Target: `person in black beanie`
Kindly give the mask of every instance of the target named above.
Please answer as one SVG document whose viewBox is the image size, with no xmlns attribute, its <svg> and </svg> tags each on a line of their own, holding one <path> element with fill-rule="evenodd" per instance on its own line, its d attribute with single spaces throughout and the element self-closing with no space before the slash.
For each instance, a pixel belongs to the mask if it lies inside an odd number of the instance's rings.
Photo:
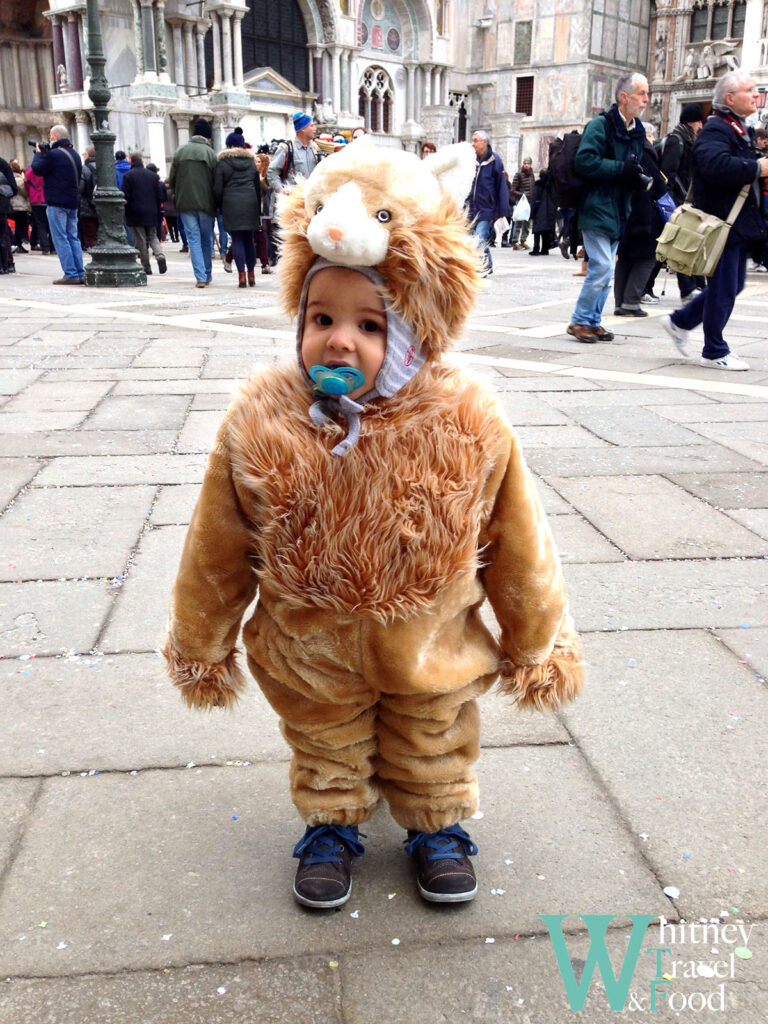
<svg viewBox="0 0 768 1024">
<path fill-rule="evenodd" d="M 661 142 L 661 151 L 660 168 L 668 180 L 668 191 L 678 207 L 684 202 L 691 180 L 691 160 L 694 143 L 703 126 L 704 116 L 700 106 L 695 103 L 689 103 L 682 107 L 678 124 Z M 686 301 L 707 284 L 703 277 L 693 277 L 677 273 L 678 285 L 682 301 Z"/>
<path fill-rule="evenodd" d="M 213 187 L 214 176 L 217 160 L 211 144 L 213 133 L 211 123 L 200 117 L 194 122 L 193 135 L 188 142 L 177 149 L 173 158 L 169 176 L 169 187 L 174 194 L 179 217 L 184 227 L 197 287 L 204 288 L 212 279 L 213 224 L 216 210 Z"/>
</svg>

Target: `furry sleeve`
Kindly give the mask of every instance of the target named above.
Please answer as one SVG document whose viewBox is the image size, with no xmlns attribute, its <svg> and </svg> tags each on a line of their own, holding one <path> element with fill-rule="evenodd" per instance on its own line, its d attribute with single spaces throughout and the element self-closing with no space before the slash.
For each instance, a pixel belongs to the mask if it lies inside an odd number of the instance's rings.
<svg viewBox="0 0 768 1024">
<path fill-rule="evenodd" d="M 192 516 L 172 594 L 168 637 L 163 651 L 168 673 L 190 707 L 205 707 L 234 704 L 244 684 L 234 650 L 243 613 L 255 595 L 257 582 L 252 555 L 252 529 L 239 504 L 232 478 L 225 419 L 209 458 L 201 493 Z"/>
<path fill-rule="evenodd" d="M 566 592 L 557 551 L 517 439 L 508 432 L 508 459 L 498 467 L 499 481 L 484 539 L 487 544 L 483 574 L 485 588 L 501 630 L 499 639 L 504 658 L 501 670 L 501 688 L 522 706 L 541 710 L 552 709 L 576 697 L 583 683 L 584 671 L 579 640 L 568 613 Z"/>
</svg>

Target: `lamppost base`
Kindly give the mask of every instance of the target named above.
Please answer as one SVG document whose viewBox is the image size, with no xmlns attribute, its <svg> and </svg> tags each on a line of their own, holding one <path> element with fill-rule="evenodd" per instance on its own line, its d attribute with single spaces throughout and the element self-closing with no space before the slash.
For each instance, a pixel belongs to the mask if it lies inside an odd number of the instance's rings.
<svg viewBox="0 0 768 1024">
<path fill-rule="evenodd" d="M 146 286 L 147 280 L 144 270 L 136 261 L 135 255 L 129 255 L 133 251 L 122 248 L 98 247 L 89 250 L 92 258 L 85 268 L 85 285 L 93 287 L 117 287 Z"/>
</svg>

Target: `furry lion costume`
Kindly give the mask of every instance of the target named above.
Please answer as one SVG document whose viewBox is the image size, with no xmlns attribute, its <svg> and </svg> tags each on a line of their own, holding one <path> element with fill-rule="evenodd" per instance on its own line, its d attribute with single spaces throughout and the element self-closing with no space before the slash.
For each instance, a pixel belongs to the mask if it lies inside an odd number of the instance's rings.
<svg viewBox="0 0 768 1024">
<path fill-rule="evenodd" d="M 355 143 L 327 160 L 281 200 L 281 294 L 288 312 L 298 313 L 309 269 L 319 256 L 340 266 L 377 268 L 388 308 L 411 325 L 424 364 L 395 395 L 364 403 L 358 440 L 340 457 L 331 451 L 348 428 L 334 409 L 320 421 L 309 418 L 313 397 L 302 367 L 269 368 L 248 380 L 227 413 L 211 453 L 200 498 L 194 511 L 173 592 L 166 655 L 169 673 L 190 707 L 233 704 L 244 684 L 235 653 L 242 615 L 258 592 L 257 609 L 242 630 L 248 666 L 279 716 L 292 753 L 290 780 L 294 803 L 308 824 L 358 825 L 369 816 L 380 795 L 385 795 L 394 818 L 404 827 L 433 833 L 475 813 L 478 787 L 471 766 L 480 753 L 477 699 L 501 675 L 503 689 L 523 707 L 546 709 L 576 697 L 584 678 L 579 641 L 573 630 L 556 549 L 516 439 L 490 395 L 440 358 L 466 321 L 479 287 L 479 258 L 459 206 L 471 187 L 475 156 L 468 144 L 449 147 L 422 162 L 410 154 Z M 487 597 L 501 629 L 495 638 L 481 621 L 480 608 Z"/>
</svg>

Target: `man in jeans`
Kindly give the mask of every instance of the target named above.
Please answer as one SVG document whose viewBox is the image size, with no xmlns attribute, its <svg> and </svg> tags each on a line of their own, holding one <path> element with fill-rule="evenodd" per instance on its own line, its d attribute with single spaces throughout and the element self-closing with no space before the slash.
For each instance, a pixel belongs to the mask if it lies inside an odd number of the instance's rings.
<svg viewBox="0 0 768 1024">
<path fill-rule="evenodd" d="M 576 172 L 587 180 L 590 187 L 577 215 L 588 263 L 588 270 L 567 331 L 577 342 L 590 343 L 613 340 L 614 335 L 601 326 L 602 311 L 609 293 L 619 241 L 630 211 L 632 191 L 645 189 L 640 164 L 645 138 L 642 117 L 649 100 L 648 80 L 637 72 L 620 76 L 615 93 L 616 101 L 609 110 L 592 119 L 585 128 L 574 162 Z"/>
<path fill-rule="evenodd" d="M 212 148 L 212 128 L 209 122 L 201 118 L 195 122 L 191 139 L 175 151 L 170 171 L 168 186 L 174 194 L 179 217 L 184 228 L 197 287 L 204 288 L 212 279 L 213 228 L 215 213 L 213 182 L 217 158 Z"/>
<path fill-rule="evenodd" d="M 483 276 L 488 276 L 493 273 L 492 260 L 488 245 L 493 225 L 498 218 L 507 217 L 509 210 L 509 191 L 501 158 L 492 151 L 487 131 L 478 130 L 473 133 L 471 141 L 477 158 L 473 185 L 465 202 L 472 231 L 478 238 L 484 255 L 485 270 Z"/>
<path fill-rule="evenodd" d="M 79 154 L 73 149 L 66 127 L 56 124 L 50 130 L 49 137 L 51 145 L 47 152 L 42 152 L 39 143 L 30 170 L 43 178 L 47 218 L 50 232 L 63 273 L 63 277 L 52 282 L 58 285 L 84 285 L 84 271 L 81 245 L 78 235 L 79 188 L 82 164 Z"/>
</svg>

